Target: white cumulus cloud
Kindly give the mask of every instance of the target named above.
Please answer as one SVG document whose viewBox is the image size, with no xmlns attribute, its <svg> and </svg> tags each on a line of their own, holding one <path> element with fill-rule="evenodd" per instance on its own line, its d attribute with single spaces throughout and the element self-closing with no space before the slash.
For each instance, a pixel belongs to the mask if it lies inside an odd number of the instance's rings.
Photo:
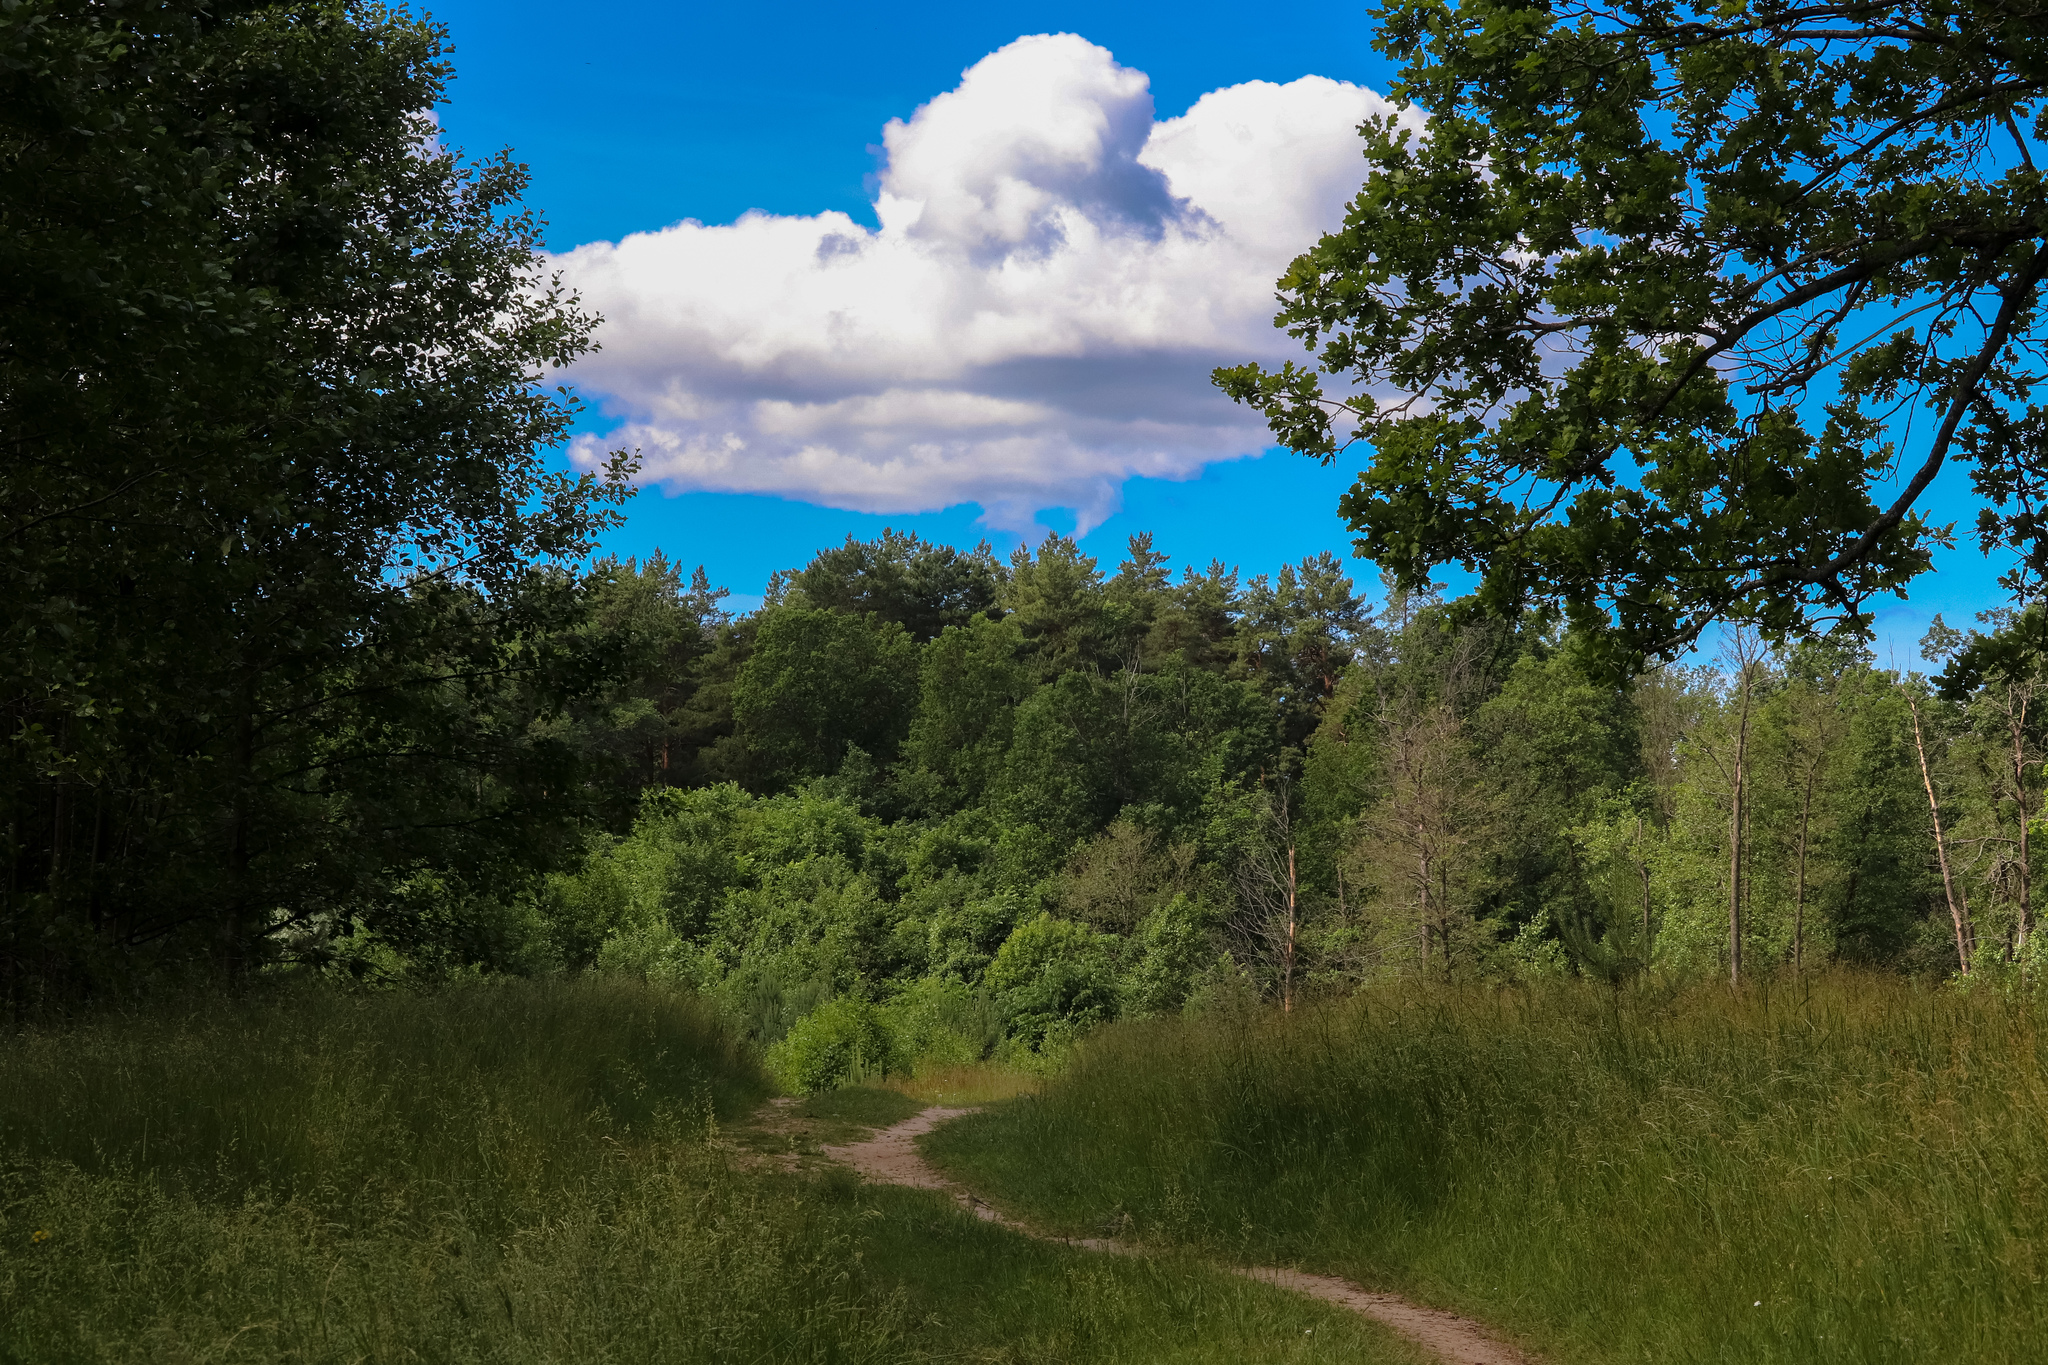
<svg viewBox="0 0 2048 1365">
<path fill-rule="evenodd" d="M 571 250 L 555 263 L 604 320 L 600 350 L 571 373 L 626 422 L 603 438 L 581 437 L 573 453 L 586 464 L 607 448 L 640 447 L 645 479 L 678 488 L 760 492 L 869 512 L 914 512 L 974 501 L 995 526 L 1022 531 L 1044 507 L 1074 508 L 1085 530 L 1116 509 L 1121 482 L 1137 474 L 1179 479 L 1268 443 L 1263 423 L 1209 386 L 1213 365 L 1296 355 L 1295 344 L 1272 328 L 1274 281 L 1289 260 L 1338 223 L 1363 174 L 1355 125 L 1391 105 L 1366 88 L 1318 77 L 1211 91 L 1181 117 L 1155 122 L 1147 77 L 1073 34 L 1022 37 L 968 69 L 957 87 L 886 127 L 873 230 L 837 211 L 795 218 L 751 213 L 728 225 L 683 224 Z"/>
</svg>

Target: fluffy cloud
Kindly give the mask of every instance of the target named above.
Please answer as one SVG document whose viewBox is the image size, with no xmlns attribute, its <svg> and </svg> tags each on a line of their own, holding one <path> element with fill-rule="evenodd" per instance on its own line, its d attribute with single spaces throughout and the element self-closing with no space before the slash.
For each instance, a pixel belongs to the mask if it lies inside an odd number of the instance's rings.
<svg viewBox="0 0 2048 1365">
<path fill-rule="evenodd" d="M 562 274 L 605 319 L 599 352 L 571 375 L 628 420 L 617 432 L 577 444 L 580 461 L 621 445 L 642 449 L 647 479 L 682 488 L 761 492 L 870 512 L 908 512 L 978 502 L 992 525 L 1023 530 L 1042 507 L 1073 507 L 1086 528 L 1115 510 L 1122 481 L 1136 474 L 1178 479 L 1266 444 L 1263 424 L 1209 387 L 1213 365 L 1295 354 L 1272 325 L 1274 281 L 1289 260 L 1337 222 L 1363 174 L 1355 125 L 1390 105 L 1365 88 L 1313 76 L 1281 86 L 1258 81 L 1208 93 L 1183 116 L 1155 123 L 1147 78 L 1076 35 L 1023 37 L 968 69 L 958 87 L 886 127 L 874 231 L 836 211 L 801 218 L 750 214 L 727 226 L 694 223 L 577 248 L 556 260 Z"/>
</svg>

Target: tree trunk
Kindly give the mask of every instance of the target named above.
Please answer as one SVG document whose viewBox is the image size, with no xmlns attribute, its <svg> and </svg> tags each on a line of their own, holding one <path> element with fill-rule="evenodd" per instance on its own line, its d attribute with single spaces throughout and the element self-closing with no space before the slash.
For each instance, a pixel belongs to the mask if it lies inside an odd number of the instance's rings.
<svg viewBox="0 0 2048 1365">
<path fill-rule="evenodd" d="M 2007 708 L 2015 785 L 2014 792 L 2018 823 L 2018 914 L 2012 954 L 2022 952 L 2031 933 L 2031 882 L 2029 817 L 2025 789 L 2025 727 L 2031 694 L 2009 685 Z"/>
<path fill-rule="evenodd" d="M 1296 946 L 1297 914 L 1296 850 L 1290 843 L 1288 856 L 1287 906 L 1288 910 L 1287 935 L 1284 952 L 1283 993 L 1283 1013 L 1291 1013 L 1292 991 Z"/>
<path fill-rule="evenodd" d="M 1802 799 L 1798 840 L 1794 926 L 1794 957 L 1795 971 L 1803 971 L 1803 914 L 1807 891 L 1807 869 L 1809 846 L 1810 815 L 1819 762 L 1817 756 L 1808 764 Z"/>
<path fill-rule="evenodd" d="M 1745 658 L 1741 665 L 1741 698 L 1731 794 L 1731 847 L 1729 915 L 1729 960 L 1731 985 L 1740 986 L 1742 978 L 1744 863 L 1746 744 L 1752 694 L 1752 681 L 1749 663 Z"/>
<path fill-rule="evenodd" d="M 1952 918 L 1961 974 L 1967 976 L 1970 970 L 1970 936 L 1968 931 L 1966 906 L 1961 904 L 1947 854 L 1945 837 L 1939 815 L 1938 801 L 1933 787 L 1916 700 L 1909 695 L 1908 700 L 1912 719 L 1916 751 L 1926 793 L 1929 800 L 1935 841 L 1947 905 Z"/>
<path fill-rule="evenodd" d="M 1430 885 L 1431 873 L 1430 860 L 1426 852 L 1419 856 L 1420 886 L 1419 919 L 1421 930 L 1421 949 L 1423 965 L 1426 971 L 1430 956 Z"/>
</svg>

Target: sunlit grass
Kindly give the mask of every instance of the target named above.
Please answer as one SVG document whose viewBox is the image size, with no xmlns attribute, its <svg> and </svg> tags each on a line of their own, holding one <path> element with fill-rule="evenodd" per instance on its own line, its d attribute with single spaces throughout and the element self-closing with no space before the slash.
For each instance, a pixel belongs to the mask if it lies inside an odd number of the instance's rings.
<svg viewBox="0 0 2048 1365">
<path fill-rule="evenodd" d="M 1246 1261 L 1296 1262 L 1404 1290 L 1506 1326 L 1572 1361 L 2035 1361 L 2048 1334 L 2048 1065 L 2039 1004 L 1846 974 L 1731 997 L 1719 987 L 1677 993 L 1393 988 L 1292 1015 L 1133 1024 L 1099 1034 L 1045 1090 L 941 1130 L 926 1141 L 935 1158 L 997 1201 L 1062 1230 L 1086 1233 L 1127 1214 L 1140 1237 Z"/>
<path fill-rule="evenodd" d="M 1038 1093 L 1046 1083 L 1044 1076 L 991 1062 L 921 1066 L 910 1077 L 893 1077 L 879 1084 L 924 1103 L 956 1107 L 978 1106 L 1012 1099 L 1021 1095 Z"/>
</svg>

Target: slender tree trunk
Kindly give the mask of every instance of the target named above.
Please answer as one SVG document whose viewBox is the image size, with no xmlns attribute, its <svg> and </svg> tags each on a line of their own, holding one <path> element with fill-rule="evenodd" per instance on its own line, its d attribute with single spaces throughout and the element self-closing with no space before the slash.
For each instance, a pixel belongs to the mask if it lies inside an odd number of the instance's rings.
<svg viewBox="0 0 2048 1365">
<path fill-rule="evenodd" d="M 1935 841 L 1947 905 L 1952 918 L 1961 974 L 1968 976 L 1971 958 L 1966 906 L 1959 899 L 1958 892 L 1947 855 L 1945 837 L 1940 819 L 1938 803 L 1932 782 L 1916 700 L 1909 694 L 1908 698 L 1919 765 L 1930 806 Z"/>
<path fill-rule="evenodd" d="M 2023 950 L 2031 932 L 2031 880 L 2029 814 L 2025 786 L 2025 727 L 2030 696 L 2009 685 L 2008 713 L 2018 826 L 2018 918 L 2012 947 L 2015 955 Z"/>
<path fill-rule="evenodd" d="M 1744 844 L 1746 805 L 1746 745 L 1753 685 L 1748 660 L 1742 660 L 1741 696 L 1731 798 L 1731 825 L 1729 924 L 1729 961 L 1731 985 L 1740 986 L 1742 978 L 1744 875 Z"/>
<path fill-rule="evenodd" d="M 1419 855 L 1420 887 L 1419 919 L 1421 928 L 1421 945 L 1422 961 L 1426 971 L 1430 956 L 1430 889 L 1431 869 L 1429 856 L 1425 852 Z"/>
<path fill-rule="evenodd" d="M 1803 914 L 1807 893 L 1807 870 L 1809 846 L 1810 815 L 1819 762 L 1817 757 L 1808 764 L 1802 799 L 1798 839 L 1794 926 L 1794 957 L 1795 971 L 1803 971 Z"/>
<path fill-rule="evenodd" d="M 1283 1013 L 1291 1013 L 1292 991 L 1296 949 L 1297 915 L 1296 850 L 1290 843 L 1288 856 L 1287 906 L 1288 910 L 1287 935 L 1284 952 L 1283 997 Z"/>
</svg>

